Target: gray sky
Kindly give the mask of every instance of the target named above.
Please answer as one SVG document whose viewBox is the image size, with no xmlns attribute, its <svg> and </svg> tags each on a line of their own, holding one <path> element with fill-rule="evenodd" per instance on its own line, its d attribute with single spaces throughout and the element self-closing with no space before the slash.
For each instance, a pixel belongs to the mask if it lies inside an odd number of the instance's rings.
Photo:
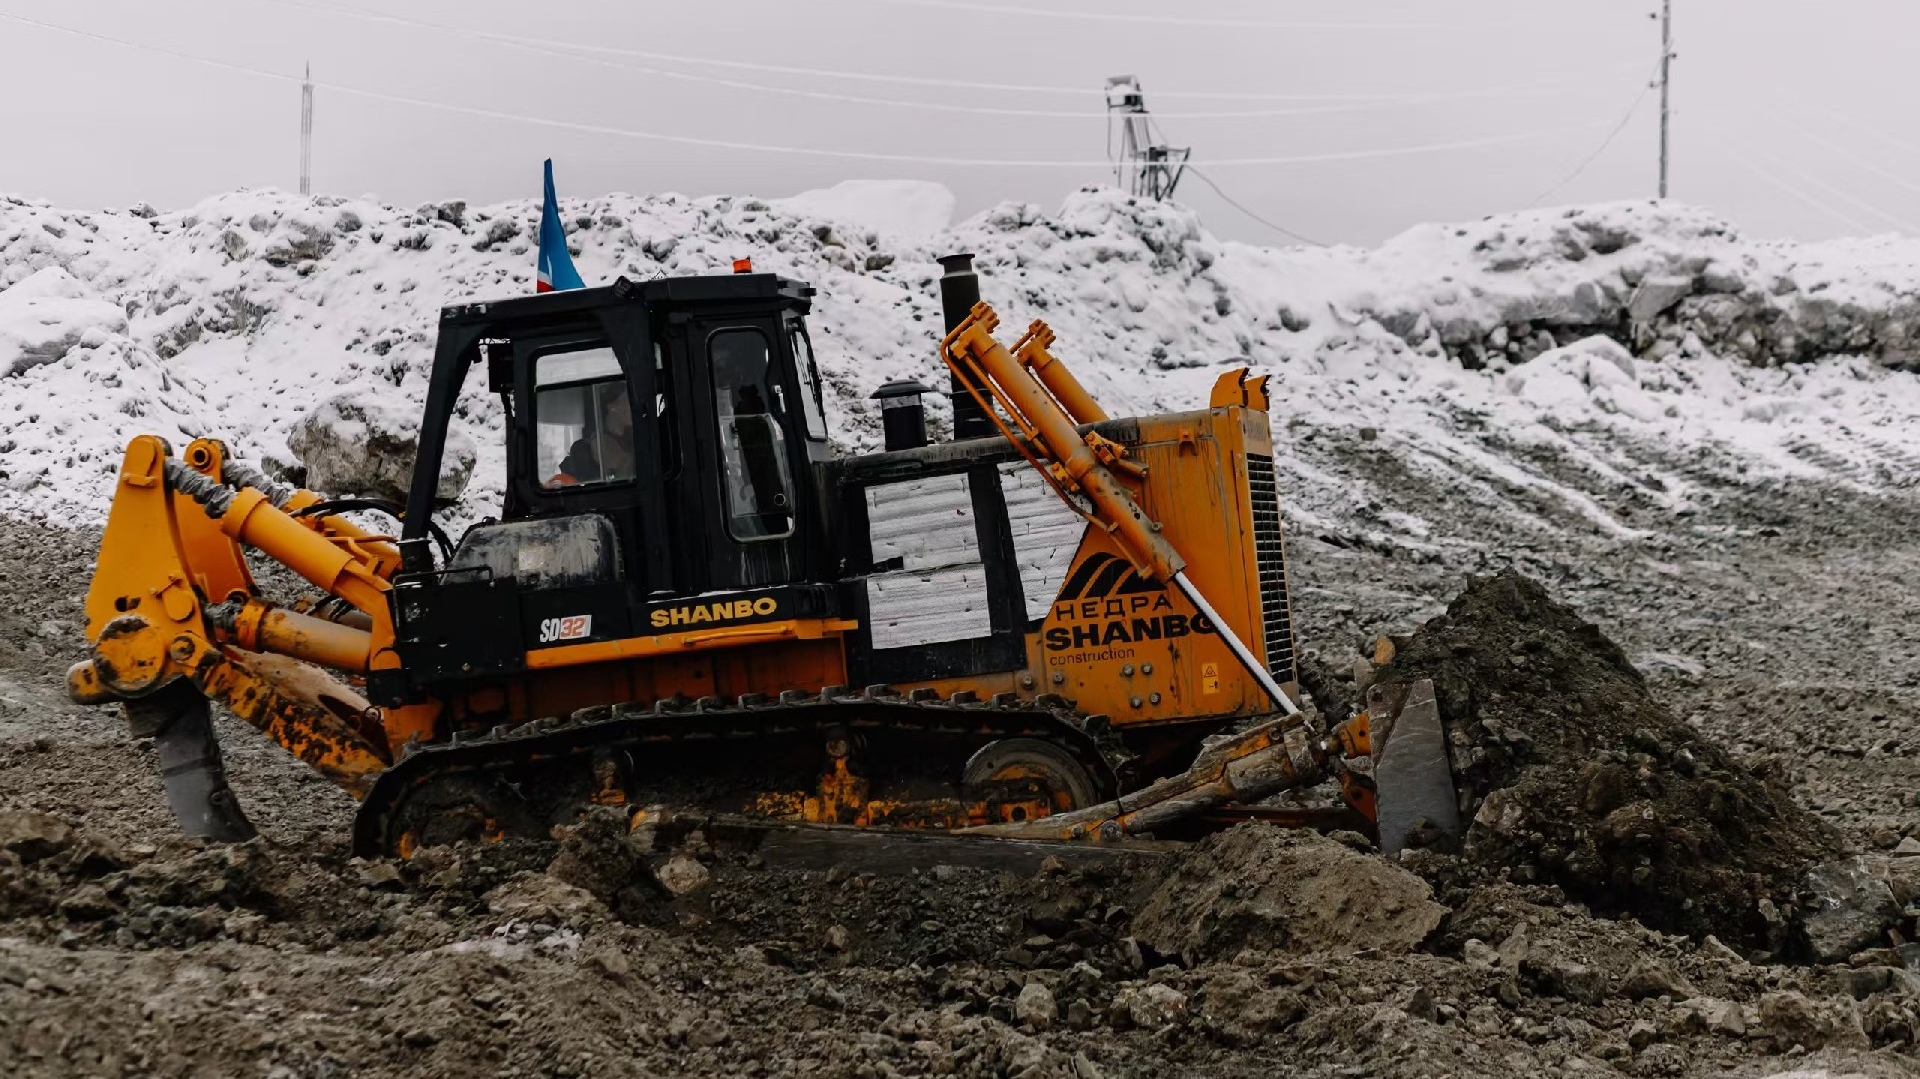
<svg viewBox="0 0 1920 1079">
<path fill-rule="evenodd" d="M 1420 221 L 1467 218 L 1528 205 L 1651 196 L 1656 180 L 1657 94 L 1649 91 L 1613 142 L 1563 187 L 1627 113 L 1658 60 L 1657 0 L 1393 0 L 1348 4 L 1292 0 L 1042 0 L 726 0 L 701 4 L 568 0 L 0 0 L 0 13 L 289 76 L 311 60 L 316 82 L 315 191 L 411 203 L 457 196 L 480 202 L 538 194 L 539 159 L 552 155 L 563 196 L 619 191 L 783 195 L 849 178 L 910 177 L 946 183 L 966 215 L 1010 197 L 1053 207 L 1076 185 L 1106 179 L 1101 87 L 1109 74 L 1136 73 L 1169 141 L 1193 146 L 1196 161 L 1235 200 L 1297 232 L 1327 241 L 1375 242 Z M 1920 134 L 1912 129 L 1920 5 L 1912 0 L 1677 0 L 1673 196 L 1720 210 L 1750 233 L 1811 238 L 1920 226 Z M 0 190 L 81 208 L 147 201 L 169 209 L 233 187 L 298 185 L 298 84 L 0 19 Z M 349 93 L 346 88 L 529 118 L 727 142 L 917 157 L 1080 162 L 1072 167 L 912 163 L 694 146 L 443 110 Z M 1218 234 L 1251 241 L 1281 241 L 1189 178 L 1180 191 Z M 695 63 L 685 59 L 1083 91 L 976 90 Z M 1234 165 L 1235 160 L 1399 150 L 1519 135 L 1540 137 L 1472 148 L 1292 164 Z M 621 50 L 574 56 L 509 44 L 485 34 Z M 1081 114 L 1069 116 L 994 115 L 910 107 L 908 103 Z M 808 98 L 712 80 L 878 101 Z M 376 12 L 463 32 L 351 15 Z M 1288 112 L 1292 115 L 1193 116 L 1203 112 Z"/>
</svg>

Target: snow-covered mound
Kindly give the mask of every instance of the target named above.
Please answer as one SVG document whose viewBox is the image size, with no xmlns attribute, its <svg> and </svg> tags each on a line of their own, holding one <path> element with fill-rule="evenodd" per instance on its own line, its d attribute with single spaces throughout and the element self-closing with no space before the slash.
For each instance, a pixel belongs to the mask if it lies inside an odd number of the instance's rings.
<svg viewBox="0 0 1920 1079">
<path fill-rule="evenodd" d="M 1472 497 L 1521 505 L 1547 498 L 1604 535 L 1635 532 L 1566 477 L 1642 487 L 1657 509 L 1680 512 L 1693 495 L 1680 462 L 1708 455 L 1744 471 L 1815 476 L 1872 487 L 1905 483 L 1920 425 L 1920 384 L 1909 370 L 1920 355 L 1920 242 L 1883 239 L 1800 245 L 1753 242 L 1696 208 L 1642 202 L 1505 215 L 1462 226 L 1421 226 L 1376 249 L 1266 249 L 1215 239 L 1188 209 L 1092 188 L 1070 195 L 1056 214 L 1010 202 L 950 227 L 951 195 L 921 183 L 862 183 L 782 200 L 618 195 L 562 202 L 578 264 L 588 282 L 725 271 L 736 256 L 817 285 L 814 328 L 837 438 L 849 449 L 873 449 L 879 424 L 867 396 L 882 382 L 907 375 L 945 384 L 934 350 L 940 327 L 935 255 L 971 250 L 1010 336 L 1035 317 L 1054 325 L 1062 354 L 1114 414 L 1199 406 L 1220 369 L 1245 363 L 1274 373 L 1274 425 L 1295 519 L 1327 525 L 1368 500 L 1366 462 L 1314 451 L 1315 440 L 1352 434 L 1401 467 L 1431 473 Z M 241 191 L 186 210 L 75 212 L 11 198 L 0 207 L 0 512 L 88 524 L 102 518 L 121 448 L 132 434 L 220 435 L 240 456 L 289 465 L 288 433 L 315 402 L 352 389 L 416 412 L 423 398 L 437 311 L 445 303 L 531 292 L 535 201 L 471 208 L 457 201 L 408 210 L 365 201 Z M 497 507 L 502 474 L 498 404 L 472 379 L 458 419 L 480 450 L 465 513 Z M 1387 522 L 1405 542 L 1418 542 L 1424 524 L 1407 514 Z"/>
</svg>

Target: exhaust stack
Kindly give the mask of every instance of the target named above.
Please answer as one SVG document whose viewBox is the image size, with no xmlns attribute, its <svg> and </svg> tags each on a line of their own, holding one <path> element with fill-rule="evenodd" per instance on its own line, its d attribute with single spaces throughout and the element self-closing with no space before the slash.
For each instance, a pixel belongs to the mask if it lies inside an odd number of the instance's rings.
<svg viewBox="0 0 1920 1079">
<path fill-rule="evenodd" d="M 939 282 L 944 318 L 944 332 L 950 333 L 964 321 L 981 298 L 978 277 L 972 268 L 973 253 L 957 253 L 937 258 L 944 271 Z M 957 376 L 950 373 L 950 391 L 953 414 L 953 438 L 957 440 L 986 437 L 997 433 L 994 425 Z"/>
</svg>

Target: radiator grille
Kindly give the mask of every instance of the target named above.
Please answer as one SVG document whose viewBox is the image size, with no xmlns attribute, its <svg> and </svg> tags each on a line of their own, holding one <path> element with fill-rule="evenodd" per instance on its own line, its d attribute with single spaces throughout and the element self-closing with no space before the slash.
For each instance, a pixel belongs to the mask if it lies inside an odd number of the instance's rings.
<svg viewBox="0 0 1920 1079">
<path fill-rule="evenodd" d="M 1247 467 L 1261 597 L 1265 647 L 1269 672 L 1281 683 L 1294 681 L 1294 640 L 1291 627 L 1279 506 L 1272 457 L 1248 453 Z"/>
</svg>

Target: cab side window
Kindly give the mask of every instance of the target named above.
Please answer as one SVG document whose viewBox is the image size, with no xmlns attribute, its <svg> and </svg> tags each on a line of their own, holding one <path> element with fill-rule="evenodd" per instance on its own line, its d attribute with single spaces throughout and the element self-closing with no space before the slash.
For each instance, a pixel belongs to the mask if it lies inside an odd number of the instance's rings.
<svg viewBox="0 0 1920 1079">
<path fill-rule="evenodd" d="M 748 541 L 783 538 L 794 531 L 792 484 L 781 421 L 786 409 L 785 396 L 775 378 L 770 341 L 758 328 L 731 328 L 712 332 L 707 343 L 723 469 L 722 481 L 730 532 L 736 540 Z"/>
<path fill-rule="evenodd" d="M 626 381 L 613 351 L 602 345 L 551 351 L 536 357 L 534 369 L 535 393 L 534 414 L 536 470 L 543 488 L 552 489 L 625 481 L 634 479 L 633 416 Z"/>
</svg>

